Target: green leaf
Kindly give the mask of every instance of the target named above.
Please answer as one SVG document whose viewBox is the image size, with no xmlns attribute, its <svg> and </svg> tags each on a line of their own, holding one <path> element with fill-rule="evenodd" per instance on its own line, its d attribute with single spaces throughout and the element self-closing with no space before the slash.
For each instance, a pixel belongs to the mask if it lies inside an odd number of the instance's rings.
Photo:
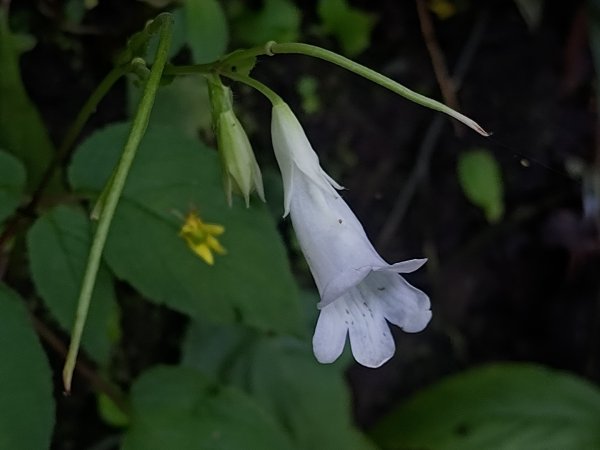
<svg viewBox="0 0 600 450">
<path fill-rule="evenodd" d="M 91 225 L 85 214 L 81 210 L 65 206 L 59 206 L 41 216 L 28 232 L 27 239 L 32 275 L 36 288 L 52 315 L 66 332 L 70 332 L 74 321 L 77 301 L 91 242 Z M 100 268 L 83 337 L 83 347 L 94 360 L 106 365 L 110 356 L 111 342 L 114 338 L 114 326 L 115 318 L 118 313 L 112 279 L 105 267 Z"/>
<path fill-rule="evenodd" d="M 20 204 L 24 188 L 26 176 L 25 170 L 19 160 L 10 154 L 0 150 L 0 222 L 12 214 Z"/>
<path fill-rule="evenodd" d="M 501 218 L 504 212 L 502 175 L 499 165 L 491 152 L 485 149 L 476 149 L 462 153 L 459 158 L 457 167 L 459 181 L 465 195 L 469 201 L 483 210 L 488 221 L 492 223 L 498 222 Z"/>
<path fill-rule="evenodd" d="M 208 134 L 211 130 L 211 113 L 206 80 L 202 77 L 190 76 L 188 77 L 177 77 L 168 86 L 163 86 L 158 90 L 149 124 L 150 129 L 154 126 L 171 126 L 179 128 L 184 134 L 190 137 L 196 137 L 200 130 Z M 135 111 L 141 95 L 141 90 L 136 88 L 129 82 L 128 97 L 129 111 Z"/>
<path fill-rule="evenodd" d="M 297 40 L 300 32 L 301 12 L 292 0 L 264 0 L 262 8 L 257 11 L 247 11 L 236 20 L 234 29 L 236 33 L 236 38 L 246 45 L 252 46 L 264 44 L 271 40 L 279 42 L 289 42 Z"/>
<path fill-rule="evenodd" d="M 220 4 L 217 0 L 188 0 L 183 4 L 185 18 L 187 41 L 191 49 L 194 62 L 199 64 L 213 62 L 223 55 L 227 47 L 228 41 L 228 29 L 226 17 Z"/>
<path fill-rule="evenodd" d="M 584 380 L 567 374 L 532 365 L 518 364 L 498 364 L 471 370 L 449 378 L 421 392 L 387 416 L 373 431 L 374 440 L 384 449 L 475 450 L 487 449 L 502 450 L 541 450 L 588 449 L 600 448 L 600 390 Z"/>
<path fill-rule="evenodd" d="M 326 31 L 334 35 L 340 43 L 342 47 L 343 53 L 350 57 L 358 55 L 370 45 L 372 30 L 376 22 L 376 18 L 372 15 L 353 7 L 345 0 L 320 0 L 318 4 L 318 13 Z"/>
<path fill-rule="evenodd" d="M 212 377 L 223 379 L 245 390 L 276 418 L 290 432 L 296 448 L 310 450 L 317 448 L 355 450 L 373 448 L 366 438 L 353 428 L 350 415 L 350 401 L 347 387 L 344 381 L 343 372 L 336 366 L 318 364 L 306 342 L 292 338 L 260 336 L 238 326 L 217 326 L 195 322 L 190 326 L 183 348 L 183 364 L 193 367 Z"/>
<path fill-rule="evenodd" d="M 28 97 L 21 80 L 17 58 L 17 52 L 14 45 L 14 39 L 8 27 L 8 22 L 4 8 L 0 7 L 0 147 L 14 155 L 25 165 L 27 172 L 27 187 L 30 192 L 40 180 L 54 153 L 54 149 L 40 116 Z"/>
<path fill-rule="evenodd" d="M 31 326 L 30 320 L 22 300 L 12 291 L 0 283 L 0 316 L 2 320 L 0 333 L 0 449 L 49 449 L 54 423 L 55 410 L 52 392 L 52 374 L 45 354 Z"/>
<path fill-rule="evenodd" d="M 125 279 L 149 299 L 194 317 L 226 322 L 241 322 L 265 330 L 297 333 L 301 328 L 301 317 L 296 287 L 289 268 L 284 247 L 274 224 L 264 206 L 256 203 L 249 209 L 243 208 L 237 198 L 232 209 L 227 206 L 221 180 L 217 154 L 199 142 L 189 139 L 173 128 L 156 128 L 148 130 L 139 150 L 114 218 L 106 245 L 105 256 L 110 266 L 118 277 Z M 96 134 L 83 144 L 75 156 L 69 174 L 74 188 L 97 196 L 108 178 L 117 159 L 127 131 L 127 124 L 110 127 Z M 226 255 L 217 255 L 214 266 L 209 266 L 194 254 L 179 234 L 183 222 L 174 212 L 184 213 L 191 208 L 197 208 L 203 221 L 225 225 L 225 233 L 218 238 L 227 251 Z"/>
<path fill-rule="evenodd" d="M 240 391 L 213 383 L 194 369 L 176 367 L 158 367 L 146 372 L 134 385 L 132 391 L 132 425 L 125 438 L 123 450 L 162 450 L 166 449 L 189 450 L 214 450 L 267 449 L 287 450 L 292 448 L 288 438 L 271 416 Z"/>
<path fill-rule="evenodd" d="M 120 428 L 128 426 L 130 423 L 130 417 L 122 411 L 114 402 L 110 397 L 100 391 L 97 395 L 97 405 L 99 414 L 106 423 L 114 427 L 118 427 Z"/>
</svg>

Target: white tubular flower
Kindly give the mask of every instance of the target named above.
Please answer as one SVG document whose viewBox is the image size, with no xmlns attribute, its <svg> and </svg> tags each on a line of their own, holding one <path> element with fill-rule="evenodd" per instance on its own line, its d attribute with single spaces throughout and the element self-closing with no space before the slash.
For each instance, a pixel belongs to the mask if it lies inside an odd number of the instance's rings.
<svg viewBox="0 0 600 450">
<path fill-rule="evenodd" d="M 418 332 L 424 329 L 431 317 L 430 302 L 426 294 L 410 285 L 399 273 L 413 272 L 425 263 L 426 259 L 415 259 L 390 265 L 381 258 L 368 239 L 361 224 L 337 191 L 341 186 L 325 173 L 300 124 L 286 103 L 278 103 L 273 106 L 272 137 L 275 154 L 282 174 L 284 189 L 284 218 L 289 213 L 302 250 L 308 263 L 321 297 L 318 307 L 320 312 L 313 340 L 313 348 L 316 358 L 322 363 L 332 363 L 342 353 L 348 333 L 354 358 L 362 365 L 374 368 L 379 367 L 392 357 L 395 351 L 395 344 L 386 320 L 400 327 L 407 332 Z"/>
</svg>

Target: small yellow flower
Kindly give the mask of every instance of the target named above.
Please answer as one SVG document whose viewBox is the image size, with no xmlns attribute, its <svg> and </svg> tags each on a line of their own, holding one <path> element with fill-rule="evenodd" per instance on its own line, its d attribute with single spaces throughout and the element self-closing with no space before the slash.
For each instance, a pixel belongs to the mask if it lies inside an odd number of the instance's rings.
<svg viewBox="0 0 600 450">
<path fill-rule="evenodd" d="M 187 216 L 179 234 L 186 242 L 191 249 L 209 265 L 214 265 L 214 260 L 213 251 L 221 255 L 226 254 L 226 251 L 215 237 L 224 233 L 225 229 L 222 225 L 205 223 L 202 221 L 195 211 L 190 211 Z"/>
</svg>

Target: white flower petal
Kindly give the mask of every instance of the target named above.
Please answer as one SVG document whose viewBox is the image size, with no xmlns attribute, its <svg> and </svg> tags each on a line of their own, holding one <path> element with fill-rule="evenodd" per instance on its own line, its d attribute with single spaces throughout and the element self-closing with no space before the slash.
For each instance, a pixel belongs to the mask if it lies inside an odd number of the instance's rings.
<svg viewBox="0 0 600 450">
<path fill-rule="evenodd" d="M 305 256 L 321 296 L 320 313 L 313 339 L 313 349 L 318 360 L 325 363 L 332 362 L 342 353 L 348 333 L 354 357 L 361 364 L 368 367 L 379 367 L 394 355 L 395 345 L 386 319 L 409 332 L 421 331 L 432 318 L 428 296 L 408 283 L 398 274 L 415 271 L 425 263 L 426 259 L 417 259 L 389 265 L 379 255 L 370 242 L 360 222 L 336 190 L 343 188 L 324 172 L 300 124 L 287 105 L 279 103 L 273 107 L 272 135 L 275 153 L 283 178 L 285 215 L 290 214 L 300 247 Z"/>
<path fill-rule="evenodd" d="M 296 171 L 294 181 L 294 194 L 291 201 L 291 217 L 300 246 L 306 258 L 322 298 L 322 306 L 326 305 L 357 284 L 366 274 L 365 269 L 374 266 L 386 265 L 371 245 L 359 221 L 336 191 L 330 185 L 326 191 L 313 183 L 301 171 Z M 326 294 L 329 284 L 333 285 Z"/>
<path fill-rule="evenodd" d="M 406 332 L 418 332 L 423 330 L 431 319 L 430 303 L 429 298 L 425 293 L 409 284 L 403 277 L 397 274 L 388 272 L 372 272 L 359 286 L 362 295 L 368 297 L 381 308 L 386 319 L 392 323 L 400 327 Z"/>
<path fill-rule="evenodd" d="M 332 305 L 321 309 L 313 338 L 313 351 L 318 361 L 322 363 L 333 363 L 341 354 L 345 345 L 346 338 L 348 327 L 345 321 L 345 317 L 339 314 L 338 310 Z"/>
<path fill-rule="evenodd" d="M 374 268 L 375 271 L 390 271 L 398 273 L 410 273 L 415 271 L 422 267 L 427 261 L 427 258 L 423 258 L 421 259 L 414 259 L 395 263 L 391 265 L 387 265 L 380 267 Z"/>
<path fill-rule="evenodd" d="M 331 305 L 336 307 L 340 314 L 345 314 L 348 322 L 350 342 L 353 356 L 357 362 L 367 367 L 374 368 L 380 367 L 392 357 L 395 351 L 395 344 L 388 325 L 377 303 L 371 298 L 364 296 L 361 290 L 354 288 Z"/>
<path fill-rule="evenodd" d="M 271 128 L 273 145 L 277 161 L 281 171 L 284 182 L 284 192 L 285 216 L 289 212 L 292 193 L 292 173 L 289 167 L 299 170 L 315 184 L 326 190 L 330 188 L 332 184 L 337 188 L 342 188 L 322 170 L 317 155 L 314 151 L 301 125 L 287 104 L 278 104 L 273 106 Z"/>
<path fill-rule="evenodd" d="M 341 273 L 335 278 L 330 281 L 322 290 L 321 295 L 321 300 L 317 305 L 318 308 L 322 308 L 326 306 L 337 299 L 349 290 L 353 288 L 357 285 L 367 276 L 371 273 L 372 267 L 369 266 L 346 271 Z"/>
</svg>

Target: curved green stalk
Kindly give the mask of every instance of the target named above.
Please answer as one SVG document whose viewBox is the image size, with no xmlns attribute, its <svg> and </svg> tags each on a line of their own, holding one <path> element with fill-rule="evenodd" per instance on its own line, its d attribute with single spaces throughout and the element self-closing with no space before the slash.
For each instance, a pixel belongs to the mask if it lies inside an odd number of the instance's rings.
<svg viewBox="0 0 600 450">
<path fill-rule="evenodd" d="M 70 392 L 73 372 L 75 365 L 82 335 L 105 243 L 115 211 L 136 152 L 147 127 L 149 119 L 164 67 L 167 61 L 171 39 L 173 18 L 169 13 L 163 13 L 156 18 L 154 22 L 159 22 L 159 42 L 154 65 L 151 70 L 135 114 L 122 154 L 110 183 L 91 247 L 81 289 L 69 348 L 63 372 L 63 381 L 66 392 Z"/>
<path fill-rule="evenodd" d="M 312 45 L 300 43 L 278 43 L 271 41 L 263 45 L 244 50 L 238 50 L 227 55 L 220 60 L 207 64 L 187 66 L 171 66 L 164 72 L 175 75 L 216 72 L 235 80 L 243 82 L 259 90 L 273 101 L 272 95 L 263 89 L 267 86 L 262 85 L 258 87 L 251 78 L 241 77 L 227 69 L 237 62 L 265 55 L 272 56 L 278 54 L 300 54 L 317 58 L 330 62 L 365 78 L 391 91 L 425 107 L 447 114 L 471 128 L 483 136 L 490 136 L 482 127 L 470 118 L 435 100 L 418 93 L 389 78 L 369 68 L 331 51 Z"/>
<path fill-rule="evenodd" d="M 253 88 L 261 93 L 270 100 L 273 105 L 285 103 L 281 97 L 268 87 L 262 83 L 250 77 L 243 75 L 235 73 L 229 72 L 220 72 L 221 75 L 226 77 L 232 80 L 240 82 L 245 84 Z"/>
<path fill-rule="evenodd" d="M 439 102 L 411 90 L 397 82 L 371 69 L 333 52 L 312 45 L 300 43 L 272 43 L 266 46 L 265 54 L 301 54 L 321 59 L 337 65 L 386 88 L 416 103 L 426 107 L 446 114 L 458 120 L 484 136 L 490 136 L 485 130 L 473 120 L 445 105 Z"/>
</svg>

